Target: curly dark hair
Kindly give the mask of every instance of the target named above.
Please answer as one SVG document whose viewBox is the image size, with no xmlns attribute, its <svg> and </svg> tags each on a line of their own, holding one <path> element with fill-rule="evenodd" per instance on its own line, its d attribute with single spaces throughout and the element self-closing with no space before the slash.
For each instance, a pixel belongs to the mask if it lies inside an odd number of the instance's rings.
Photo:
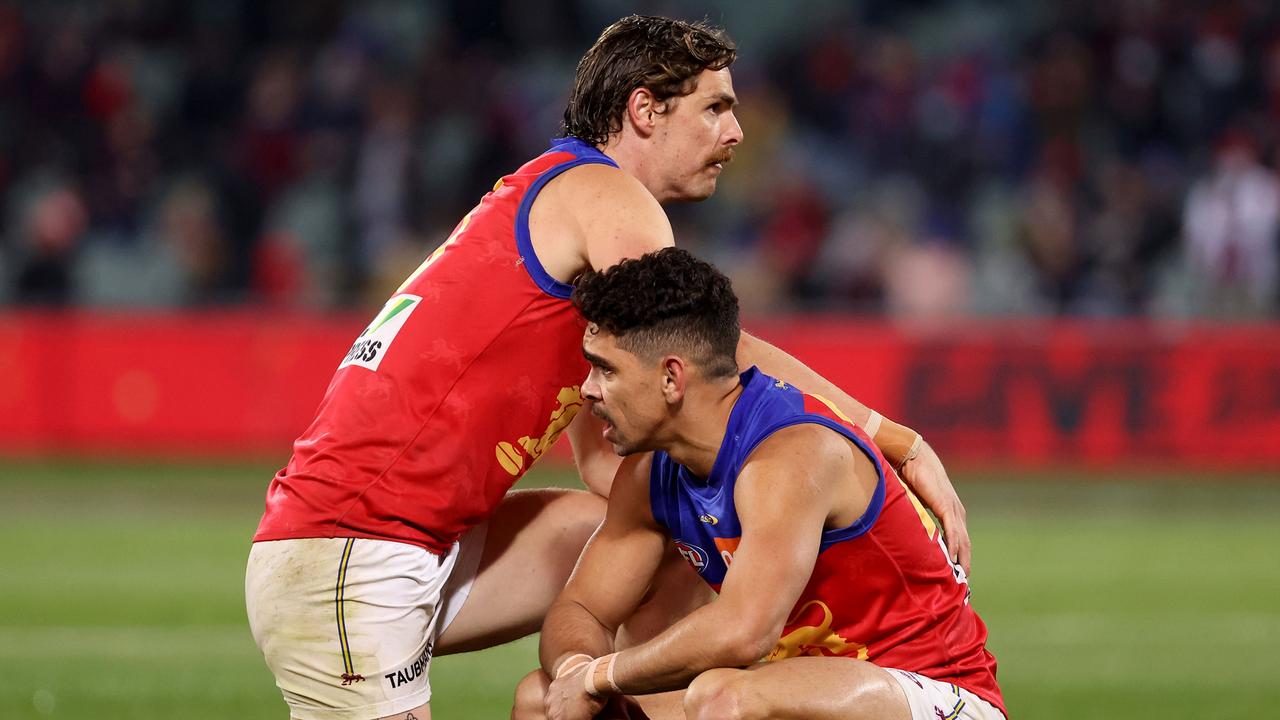
<svg viewBox="0 0 1280 720">
<path fill-rule="evenodd" d="M 684 352 L 711 378 L 733 377 L 737 374 L 736 351 L 740 335 L 739 305 L 730 280 L 711 265 L 678 248 L 668 247 L 631 260 L 627 259 L 602 272 L 589 271 L 580 278 L 572 296 L 573 302 L 587 321 L 616 336 L 619 346 L 640 357 L 652 359 L 672 351 Z"/>
<path fill-rule="evenodd" d="M 661 102 L 694 92 L 699 73 L 707 69 L 718 70 L 729 67 L 736 59 L 736 46 L 723 30 L 704 21 L 692 23 L 668 18 L 631 15 L 609 25 L 579 62 L 569 101 L 564 114 L 562 133 L 599 147 L 606 143 L 610 136 L 621 131 L 623 114 L 629 97 L 636 88 L 645 87 Z"/>
</svg>

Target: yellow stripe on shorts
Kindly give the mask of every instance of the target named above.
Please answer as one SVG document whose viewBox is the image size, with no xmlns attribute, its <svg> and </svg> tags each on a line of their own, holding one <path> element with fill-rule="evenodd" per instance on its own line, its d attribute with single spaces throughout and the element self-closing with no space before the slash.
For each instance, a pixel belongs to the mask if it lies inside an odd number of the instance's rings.
<svg viewBox="0 0 1280 720">
<path fill-rule="evenodd" d="M 956 704 L 950 713 L 944 716 L 943 720 L 954 720 L 959 717 L 965 705 L 965 700 L 960 695 L 958 686 L 951 684 L 952 689 L 954 693 L 958 698 Z"/>
<path fill-rule="evenodd" d="M 339 567 L 335 595 L 336 615 L 339 640 L 345 675 L 354 675 L 354 670 L 345 625 L 344 603 L 345 577 L 355 539 L 350 537 L 345 543 Z"/>
</svg>

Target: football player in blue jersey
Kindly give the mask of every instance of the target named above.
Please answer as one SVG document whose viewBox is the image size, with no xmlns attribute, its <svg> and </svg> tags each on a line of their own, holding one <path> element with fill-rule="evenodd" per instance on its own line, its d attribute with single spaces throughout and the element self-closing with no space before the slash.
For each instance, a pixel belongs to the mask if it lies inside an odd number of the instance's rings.
<svg viewBox="0 0 1280 720">
<path fill-rule="evenodd" d="M 740 332 L 737 300 L 726 277 L 681 249 L 667 248 L 581 278 L 573 298 L 588 323 L 582 350 L 592 368 L 581 390 L 591 412 L 603 422 L 602 436 L 624 460 L 614 482 L 605 521 L 588 545 L 570 581 L 545 618 L 540 653 L 542 667 L 520 683 L 512 716 L 518 720 L 582 720 L 595 717 L 786 718 L 813 720 L 956 718 L 960 720 L 1004 720 L 994 658 L 985 648 L 987 629 L 968 603 L 969 587 L 962 566 L 953 563 L 936 527 L 867 436 L 831 403 L 750 367 L 740 374 L 735 354 Z M 650 593 L 665 593 L 653 582 L 667 547 L 673 546 L 718 596 L 649 640 L 626 648 L 614 642 L 616 630 Z"/>
</svg>

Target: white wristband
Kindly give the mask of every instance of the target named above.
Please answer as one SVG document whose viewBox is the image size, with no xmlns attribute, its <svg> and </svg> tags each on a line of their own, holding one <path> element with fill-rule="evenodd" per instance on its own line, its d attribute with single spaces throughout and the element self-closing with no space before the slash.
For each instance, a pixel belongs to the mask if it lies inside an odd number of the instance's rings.
<svg viewBox="0 0 1280 720">
<path fill-rule="evenodd" d="M 587 666 L 584 676 L 584 688 L 587 693 L 594 697 L 599 697 L 599 692 L 595 685 L 594 678 L 596 669 L 604 658 L 593 659 Z"/>
<path fill-rule="evenodd" d="M 613 692 L 617 694 L 623 694 L 616 682 L 614 676 L 614 669 L 616 665 L 617 652 L 608 656 L 608 665 L 606 674 L 608 683 Z"/>
<path fill-rule="evenodd" d="M 900 473 L 904 470 L 906 465 L 918 455 L 923 443 L 923 436 L 916 432 L 916 436 L 906 455 L 896 469 Z"/>
<path fill-rule="evenodd" d="M 595 676 L 601 663 L 605 664 L 605 674 L 609 688 L 615 693 L 622 693 L 613 678 L 613 668 L 617 653 L 612 653 L 593 660 L 588 664 L 584 679 L 584 690 L 593 697 L 599 697 L 601 693 L 597 686 Z"/>
<path fill-rule="evenodd" d="M 582 653 L 578 653 L 565 658 L 553 672 L 553 679 L 558 678 L 562 675 L 577 669 L 589 663 L 593 658 L 589 655 Z"/>
</svg>

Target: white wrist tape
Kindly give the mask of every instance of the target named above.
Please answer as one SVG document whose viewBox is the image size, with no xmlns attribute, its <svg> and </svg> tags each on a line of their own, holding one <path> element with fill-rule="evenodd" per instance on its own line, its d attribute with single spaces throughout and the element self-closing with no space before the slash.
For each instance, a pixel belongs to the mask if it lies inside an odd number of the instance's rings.
<svg viewBox="0 0 1280 720">
<path fill-rule="evenodd" d="M 902 472 L 906 465 L 918 455 L 923 444 L 923 438 L 921 434 L 917 433 L 913 442 L 904 458 L 897 468 L 898 472 Z"/>
<path fill-rule="evenodd" d="M 553 679 L 558 678 L 589 663 L 593 658 L 589 655 L 582 653 L 578 653 L 565 658 L 553 672 Z"/>
<path fill-rule="evenodd" d="M 608 684 L 615 694 L 622 694 L 620 689 L 615 680 L 614 675 L 614 669 L 616 665 L 616 660 L 617 652 L 608 656 L 607 677 Z"/>
<path fill-rule="evenodd" d="M 594 697 L 599 697 L 600 694 L 595 684 L 594 677 L 597 668 L 604 658 L 593 659 L 587 666 L 584 676 L 584 688 L 587 693 Z"/>
<path fill-rule="evenodd" d="M 874 440 L 883 420 L 883 416 L 878 412 L 872 410 L 870 416 L 864 425 L 863 430 L 870 439 Z"/>
<path fill-rule="evenodd" d="M 584 679 L 584 688 L 588 694 L 594 697 L 599 697 L 601 693 L 596 683 L 595 677 L 601 664 L 605 664 L 605 675 L 609 687 L 615 694 L 621 692 L 614 679 L 613 668 L 617 653 L 613 653 L 593 660 L 588 664 Z"/>
</svg>

